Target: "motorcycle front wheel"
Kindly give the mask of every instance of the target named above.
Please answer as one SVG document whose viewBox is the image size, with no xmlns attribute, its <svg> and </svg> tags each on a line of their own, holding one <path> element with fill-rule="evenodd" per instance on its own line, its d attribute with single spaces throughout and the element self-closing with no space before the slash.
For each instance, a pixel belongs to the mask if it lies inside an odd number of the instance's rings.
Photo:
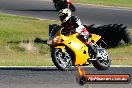
<svg viewBox="0 0 132 88">
<path fill-rule="evenodd" d="M 71 57 L 67 52 L 63 53 L 61 49 L 56 48 L 52 48 L 51 53 L 52 60 L 54 64 L 58 69 L 63 71 L 72 70 L 72 61 Z"/>
</svg>

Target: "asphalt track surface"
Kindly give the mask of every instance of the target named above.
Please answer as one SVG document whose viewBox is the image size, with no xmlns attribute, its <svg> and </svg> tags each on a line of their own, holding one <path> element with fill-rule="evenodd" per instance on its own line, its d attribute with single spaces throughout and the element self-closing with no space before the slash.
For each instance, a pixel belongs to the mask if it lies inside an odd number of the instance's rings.
<svg viewBox="0 0 132 88">
<path fill-rule="evenodd" d="M 59 71 L 57 68 L 53 67 L 47 68 L 41 67 L 43 68 L 0 68 L 0 88 L 132 88 L 132 82 L 128 84 L 87 84 L 83 86 L 80 86 L 78 83 L 77 85 L 76 78 L 77 70 L 71 71 Z M 89 68 L 85 68 L 87 72 L 87 74 L 130 74 L 132 77 L 132 68 L 130 67 L 119 67 L 121 68 L 112 67 L 106 71 L 99 71 L 94 68 L 90 67 Z"/>
<path fill-rule="evenodd" d="M 132 28 L 132 9 L 128 10 L 122 9 L 109 8 L 103 7 L 99 7 L 84 5 L 78 5 L 76 4 L 75 6 L 77 10 L 76 11 L 76 12 L 72 14 L 74 14 L 78 16 L 81 20 L 83 24 L 94 24 L 101 25 L 108 24 L 112 24 L 116 23 L 123 24 L 129 27 L 130 28 Z M 19 15 L 29 16 L 42 18 L 47 19 L 59 20 L 58 16 L 58 12 L 55 9 L 52 2 L 48 0 L 0 0 L 0 12 L 9 13 Z"/>
<path fill-rule="evenodd" d="M 56 68 L 0 68 L 0 88 L 132 88 L 132 83 L 128 84 L 87 84 L 83 86 L 81 86 L 77 84 L 75 79 L 76 77 L 76 71 L 65 71 L 67 72 L 57 70 Z M 53 5 L 51 2 L 42 0 L 0 0 L 0 12 L 1 12 L 18 15 L 35 17 L 47 19 L 59 20 L 58 15 L 58 13 L 53 6 Z M 92 24 L 97 24 L 99 25 L 113 23 L 122 23 L 126 25 L 130 28 L 132 28 L 132 10 L 116 10 L 109 8 L 104 8 L 87 6 L 79 5 L 75 5 L 77 9 L 77 12 L 73 14 L 75 14 L 79 16 L 83 23 Z M 99 71 L 94 68 L 87 68 L 87 72 L 90 74 L 130 74 L 132 77 L 132 68 L 128 67 L 121 67 L 119 68 L 110 68 L 109 70 L 105 71 Z"/>
</svg>

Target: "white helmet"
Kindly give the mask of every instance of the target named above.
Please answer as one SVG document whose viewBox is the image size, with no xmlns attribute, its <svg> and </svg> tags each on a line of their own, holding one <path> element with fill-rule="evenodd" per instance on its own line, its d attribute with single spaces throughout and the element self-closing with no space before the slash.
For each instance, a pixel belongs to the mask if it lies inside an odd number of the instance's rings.
<svg viewBox="0 0 132 88">
<path fill-rule="evenodd" d="M 66 22 L 71 16 L 71 11 L 67 8 L 60 10 L 59 13 L 59 17 L 61 21 L 62 22 Z"/>
</svg>

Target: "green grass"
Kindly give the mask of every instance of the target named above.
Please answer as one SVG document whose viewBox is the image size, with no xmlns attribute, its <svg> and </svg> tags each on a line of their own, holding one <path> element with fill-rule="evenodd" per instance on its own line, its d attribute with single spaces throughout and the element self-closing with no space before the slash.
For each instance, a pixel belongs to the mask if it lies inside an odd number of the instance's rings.
<svg viewBox="0 0 132 88">
<path fill-rule="evenodd" d="M 47 44 L 46 43 L 48 36 L 48 25 L 54 23 L 60 23 L 56 21 L 44 20 L 40 20 L 32 18 L 23 17 L 6 15 L 4 14 L 0 14 L 0 66 L 50 66 L 48 65 L 52 66 L 53 64 L 50 57 L 50 50 Z M 128 45 L 126 45 L 115 48 L 109 49 L 108 50 L 108 51 L 112 60 L 112 64 L 120 65 L 132 65 L 132 45 L 126 46 Z M 43 43 L 35 43 L 34 41 L 37 37 L 41 39 Z M 132 34 L 132 31 L 130 31 L 131 32 Z M 28 42 L 29 41 L 31 42 Z"/>
<path fill-rule="evenodd" d="M 104 5 L 112 6 L 125 7 L 132 7 L 132 0 L 73 0 L 73 2 L 83 3 L 87 4 L 91 4 Z"/>
<path fill-rule="evenodd" d="M 111 59 L 112 59 L 112 64 L 114 65 L 118 65 L 116 64 L 121 65 L 132 65 L 132 45 L 122 45 L 116 48 L 114 48 L 108 49 L 109 54 Z"/>
<path fill-rule="evenodd" d="M 1 14 L 0 15 L 0 65 L 3 66 L 30 66 L 34 65 L 37 66 L 49 65 L 53 65 L 52 60 L 51 62 L 49 48 L 46 43 L 48 36 L 48 25 L 52 23 L 59 23 L 55 21 L 43 20 L 39 20 L 31 18 L 24 17 L 12 16 Z M 37 37 L 43 40 L 44 43 L 33 43 L 31 46 L 28 42 L 27 44 L 26 41 L 34 41 Z M 28 48 L 28 44 L 29 45 L 30 50 L 25 49 Z M 31 49 L 35 47 L 35 51 L 34 49 Z"/>
</svg>

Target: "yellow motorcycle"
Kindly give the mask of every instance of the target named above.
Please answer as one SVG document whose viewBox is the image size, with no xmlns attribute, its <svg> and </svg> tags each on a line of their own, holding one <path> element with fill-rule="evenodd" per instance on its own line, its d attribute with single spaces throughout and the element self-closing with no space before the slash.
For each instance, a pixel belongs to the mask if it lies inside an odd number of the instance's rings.
<svg viewBox="0 0 132 88">
<path fill-rule="evenodd" d="M 78 34 L 78 33 L 72 31 L 72 30 L 67 32 L 63 32 L 63 28 L 61 26 L 54 24 L 53 25 L 49 25 L 49 37 L 47 43 L 51 48 L 51 54 L 52 60 L 55 66 L 59 69 L 64 71 L 66 70 L 70 70 L 75 66 L 84 66 L 88 65 L 92 63 L 94 67 L 100 70 L 105 70 L 109 68 L 111 64 L 111 60 L 109 58 L 108 54 L 105 49 L 100 46 L 96 44 L 98 40 L 102 37 L 101 36 L 94 34 L 92 34 L 90 39 L 97 51 L 97 53 L 96 55 L 92 53 L 92 50 L 86 45 L 84 43 L 80 38 Z"/>
</svg>

